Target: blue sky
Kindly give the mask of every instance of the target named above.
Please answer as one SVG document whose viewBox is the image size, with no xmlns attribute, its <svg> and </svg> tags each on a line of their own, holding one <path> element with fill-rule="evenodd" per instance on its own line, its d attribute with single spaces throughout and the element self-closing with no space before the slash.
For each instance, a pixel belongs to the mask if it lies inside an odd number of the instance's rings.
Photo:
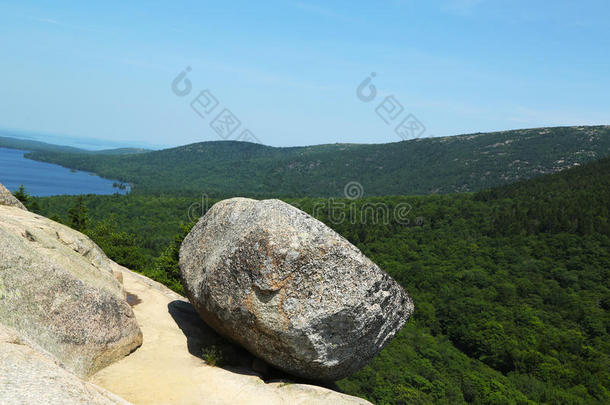
<svg viewBox="0 0 610 405">
<path fill-rule="evenodd" d="M 413 114 L 426 128 L 425 137 L 542 126 L 610 124 L 610 3 L 606 1 L 503 1 L 499 0 L 385 1 L 198 1 L 95 1 L 0 1 L 0 127 L 75 137 L 105 139 L 117 144 L 166 146 L 221 139 L 209 125 L 218 113 L 227 107 L 242 124 L 229 139 L 247 128 L 264 144 L 282 146 L 343 142 L 383 143 L 401 140 L 376 113 L 376 106 L 390 95 L 403 105 L 404 114 Z M 206 88 L 218 101 L 218 107 L 207 116 L 198 116 L 189 105 Z M 172 93 L 172 80 L 189 65 L 192 91 L 182 98 Z M 356 88 L 373 71 L 377 98 L 367 104 L 356 97 Z"/>
</svg>

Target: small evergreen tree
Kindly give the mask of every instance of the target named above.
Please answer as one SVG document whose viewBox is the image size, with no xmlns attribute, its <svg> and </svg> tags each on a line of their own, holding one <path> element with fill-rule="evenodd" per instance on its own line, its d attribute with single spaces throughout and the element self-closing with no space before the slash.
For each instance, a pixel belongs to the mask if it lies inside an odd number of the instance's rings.
<svg viewBox="0 0 610 405">
<path fill-rule="evenodd" d="M 30 200 L 30 196 L 28 192 L 26 190 L 23 184 L 21 184 L 17 190 L 13 192 L 13 195 L 21 202 L 25 205 L 26 205 L 26 207 Z"/>
<path fill-rule="evenodd" d="M 70 221 L 70 226 L 75 229 L 81 231 L 87 228 L 89 223 L 88 210 L 84 202 L 83 196 L 79 196 L 76 201 L 73 207 L 68 210 Z"/>
<path fill-rule="evenodd" d="M 12 194 L 20 201 L 21 201 L 28 210 L 34 212 L 40 212 L 40 207 L 38 202 L 36 198 L 31 196 L 27 191 L 22 183 L 17 190 Z"/>
</svg>

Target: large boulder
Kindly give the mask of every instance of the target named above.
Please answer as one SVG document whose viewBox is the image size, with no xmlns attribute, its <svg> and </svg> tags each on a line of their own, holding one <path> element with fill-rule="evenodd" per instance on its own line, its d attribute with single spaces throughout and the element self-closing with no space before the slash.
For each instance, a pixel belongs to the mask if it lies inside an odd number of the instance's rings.
<svg viewBox="0 0 610 405">
<path fill-rule="evenodd" d="M 10 206 L 14 206 L 19 208 L 23 210 L 26 210 L 25 206 L 15 197 L 13 196 L 9 190 L 0 183 L 0 205 Z"/>
<path fill-rule="evenodd" d="M 0 323 L 13 328 L 57 359 L 68 370 L 84 378 L 128 354 L 142 343 L 142 335 L 131 308 L 125 299 L 125 292 L 114 274 L 119 274 L 118 265 L 108 259 L 100 249 L 87 237 L 69 228 L 37 215 L 14 207 L 0 206 Z"/>
<path fill-rule="evenodd" d="M 319 221 L 286 203 L 276 200 L 257 201 L 243 198 L 235 198 L 216 203 L 184 239 L 180 251 L 180 268 L 184 287 L 189 299 L 203 319 L 219 333 L 239 343 L 255 355 L 275 366 L 295 375 L 315 380 L 336 380 L 352 374 L 372 359 L 393 337 L 413 312 L 413 302 L 401 286 L 345 239 Z"/>
</svg>

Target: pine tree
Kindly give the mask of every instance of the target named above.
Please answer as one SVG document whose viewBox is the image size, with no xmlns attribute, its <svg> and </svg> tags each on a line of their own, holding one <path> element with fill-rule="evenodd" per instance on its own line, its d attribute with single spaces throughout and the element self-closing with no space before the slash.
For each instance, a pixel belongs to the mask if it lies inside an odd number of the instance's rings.
<svg viewBox="0 0 610 405">
<path fill-rule="evenodd" d="M 27 205 L 30 199 L 30 196 L 26 190 L 23 184 L 21 184 L 18 189 L 13 194 L 17 199 L 25 205 Z"/>
<path fill-rule="evenodd" d="M 79 196 L 76 201 L 74 206 L 68 210 L 68 212 L 70 219 L 70 223 L 71 227 L 77 230 L 81 231 L 87 228 L 89 223 L 88 210 L 84 202 L 83 196 Z"/>
</svg>

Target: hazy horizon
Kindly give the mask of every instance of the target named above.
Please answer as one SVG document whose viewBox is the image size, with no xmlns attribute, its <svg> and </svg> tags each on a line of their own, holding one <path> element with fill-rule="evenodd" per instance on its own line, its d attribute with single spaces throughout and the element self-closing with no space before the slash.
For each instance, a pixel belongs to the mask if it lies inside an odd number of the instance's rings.
<svg viewBox="0 0 610 405">
<path fill-rule="evenodd" d="M 42 142 L 54 145 L 73 147 L 93 151 L 97 151 L 109 149 L 128 148 L 139 148 L 155 150 L 170 149 L 195 143 L 208 142 L 216 142 L 235 141 L 230 139 L 225 140 L 221 139 L 210 139 L 192 142 L 187 144 L 163 145 L 159 145 L 136 141 L 132 142 L 117 142 L 109 140 L 94 138 L 86 138 L 66 136 L 59 134 L 48 134 L 25 131 L 13 129 L 0 128 L 0 137 L 4 137 Z M 262 145 L 281 148 L 316 146 L 328 144 L 369 144 L 369 145 L 399 142 L 404 140 L 396 139 L 385 142 L 332 142 L 312 144 L 300 144 L 280 146 L 267 145 L 261 142 Z M 489 133 L 513 131 L 537 129 L 538 128 L 516 128 L 514 129 L 485 132 L 459 133 L 461 134 L 446 135 L 449 137 L 458 136 L 465 136 L 482 133 Z M 584 125 L 581 127 L 604 126 L 610 126 L 610 124 L 601 124 L 597 125 Z M 556 127 L 538 127 L 541 128 L 559 128 L 565 126 L 558 126 Z M 571 125 L 566 127 L 578 127 L 582 125 Z"/>
</svg>

